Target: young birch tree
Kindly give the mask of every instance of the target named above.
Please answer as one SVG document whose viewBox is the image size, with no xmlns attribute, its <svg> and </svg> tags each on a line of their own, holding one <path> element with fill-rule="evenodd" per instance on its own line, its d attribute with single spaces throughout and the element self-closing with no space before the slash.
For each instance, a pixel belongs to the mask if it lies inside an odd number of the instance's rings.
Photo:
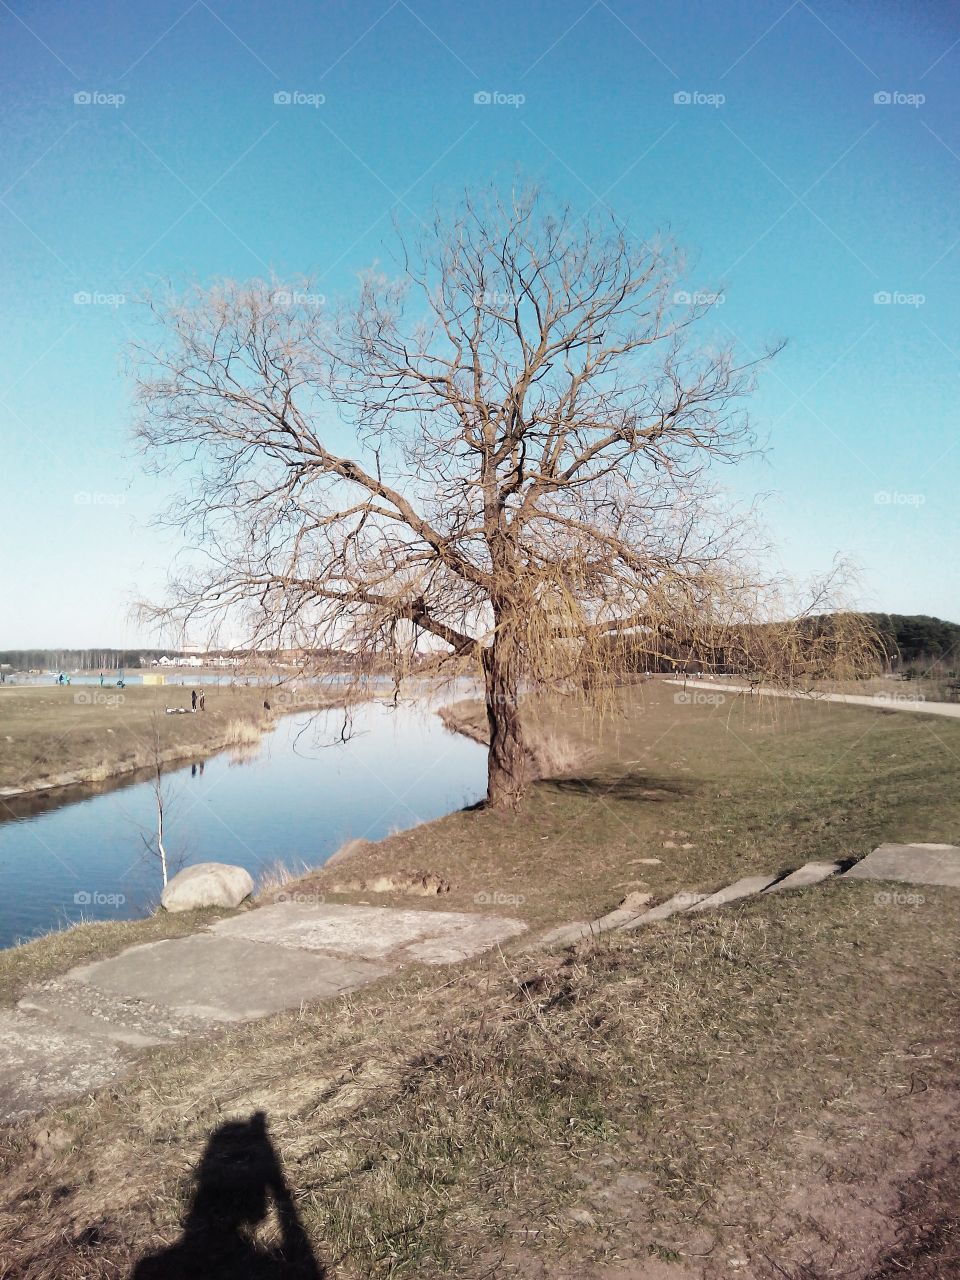
<svg viewBox="0 0 960 1280">
<path fill-rule="evenodd" d="M 237 644 L 308 649 L 326 646 L 395 657 L 411 637 L 433 651 L 437 663 L 482 671 L 489 728 L 488 804 L 513 805 L 523 788 L 526 755 L 519 705 L 524 692 L 547 686 L 594 695 L 637 644 L 649 651 L 748 620 L 761 586 L 744 568 L 741 518 L 712 501 L 712 468 L 739 460 L 752 443 L 744 405 L 756 368 L 705 335 L 712 298 L 682 293 L 684 263 L 670 243 L 634 241 L 610 214 L 582 217 L 530 189 L 506 199 L 470 196 L 403 246 L 399 279 L 373 269 L 360 278 L 357 298 L 328 319 L 305 283 L 297 291 L 268 282 L 228 283 L 175 300 L 151 300 L 160 337 L 139 350 L 139 438 L 159 466 L 186 467 L 186 483 L 168 518 L 188 531 L 200 554 L 173 586 L 163 612 L 193 626 L 229 623 Z"/>
</svg>

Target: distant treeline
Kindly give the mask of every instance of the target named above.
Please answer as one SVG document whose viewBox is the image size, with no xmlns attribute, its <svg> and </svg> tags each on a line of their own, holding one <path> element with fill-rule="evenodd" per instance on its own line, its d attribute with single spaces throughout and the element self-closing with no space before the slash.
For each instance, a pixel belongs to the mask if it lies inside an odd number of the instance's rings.
<svg viewBox="0 0 960 1280">
<path fill-rule="evenodd" d="M 156 658 L 172 651 L 131 649 L 29 649 L 0 651 L 0 664 L 7 665 L 16 671 L 43 670 L 119 670 L 139 667 L 141 656 Z"/>
<path fill-rule="evenodd" d="M 835 658 L 846 645 L 852 657 L 859 652 L 860 662 L 851 663 L 851 673 L 867 674 L 871 665 L 894 672 L 915 673 L 931 669 L 948 675 L 960 671 L 960 625 L 932 617 L 874 613 L 810 615 L 791 627 L 784 624 L 743 625 L 726 628 L 695 627 L 689 639 L 680 632 L 672 637 L 668 624 L 653 632 L 611 636 L 611 651 L 617 664 L 634 671 L 671 672 L 675 671 L 739 673 L 789 671 L 814 676 L 835 672 Z"/>
<path fill-rule="evenodd" d="M 934 668 L 947 674 L 960 671 L 960 625 L 925 615 L 871 614 L 826 614 L 803 619 L 795 632 L 801 663 L 814 675 L 822 655 L 829 655 L 833 636 L 850 629 L 851 621 L 861 621 L 878 640 L 876 646 L 881 663 L 894 672 Z M 638 632 L 611 638 L 616 664 L 633 671 L 724 670 L 744 672 L 765 667 L 765 659 L 783 646 L 782 624 L 758 625 L 725 630 L 713 639 L 709 628 L 698 628 L 695 642 L 659 635 L 655 638 Z M 40 670 L 135 670 L 165 656 L 175 659 L 189 652 L 171 649 L 87 649 L 45 649 L 0 651 L 0 663 L 15 671 Z M 364 656 L 328 649 L 294 655 L 288 652 L 211 651 L 207 656 L 212 660 L 219 656 L 241 658 L 245 666 L 303 662 L 332 669 L 385 669 L 385 657 Z"/>
<path fill-rule="evenodd" d="M 945 666 L 951 670 L 960 669 L 960 625 L 929 616 L 871 613 L 865 615 L 881 637 L 887 655 L 896 666 Z"/>
</svg>

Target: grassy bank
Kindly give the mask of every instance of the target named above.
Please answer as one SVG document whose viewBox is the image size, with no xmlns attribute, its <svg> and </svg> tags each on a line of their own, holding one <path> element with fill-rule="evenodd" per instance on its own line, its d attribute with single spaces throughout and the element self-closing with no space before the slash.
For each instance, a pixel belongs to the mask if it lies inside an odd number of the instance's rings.
<svg viewBox="0 0 960 1280">
<path fill-rule="evenodd" d="M 161 759 L 164 763 L 204 756 L 227 746 L 251 741 L 272 723 L 272 713 L 264 710 L 264 698 L 270 699 L 274 711 L 292 709 L 282 693 L 253 687 L 205 686 L 205 711 L 194 714 L 166 715 L 166 707 L 190 707 L 190 688 L 177 686 L 116 688 L 77 686 L 0 686 L 0 799 L 57 787 L 98 782 L 153 766 L 158 732 Z M 305 709 L 335 704 L 336 699 L 323 692 L 297 691 L 295 707 Z"/>
<path fill-rule="evenodd" d="M 737 875 L 789 869 L 811 859 L 856 859 L 885 840 L 960 842 L 960 722 L 857 707 L 732 698 L 702 703 L 678 701 L 681 689 L 657 681 L 626 691 L 598 728 L 574 713 L 542 715 L 537 733 L 568 736 L 581 766 L 532 786 L 519 813 L 466 810 L 362 848 L 347 861 L 311 876 L 302 888 L 335 895 L 337 886 L 368 884 L 399 870 L 426 872 L 451 885 L 440 906 L 508 910 L 535 925 L 598 916 L 634 889 L 665 897 L 682 888 L 714 889 Z M 480 734 L 485 722 L 480 704 L 458 704 L 455 716 Z"/>
<path fill-rule="evenodd" d="M 127 1277 L 137 1258 L 177 1241 L 207 1139 L 226 1121 L 264 1111 L 298 1217 L 329 1278 L 426 1276 L 696 1280 L 742 1275 L 761 1280 L 879 1280 L 899 1273 L 929 1280 L 960 1268 L 956 1167 L 959 892 L 930 886 L 902 901 L 881 885 L 839 881 L 567 950 L 528 952 L 529 941 L 440 973 L 414 966 L 348 998 L 226 1030 L 217 1040 L 152 1051 L 134 1076 L 99 1095 L 4 1131 L 0 1225 L 0 1277 Z M 299 885 L 338 900 L 494 911 L 524 917 L 534 926 L 599 914 L 637 886 L 664 897 L 685 886 L 714 887 L 750 870 L 782 870 L 813 858 L 857 858 L 884 839 L 960 842 L 960 724 L 850 707 L 676 702 L 674 688 L 655 682 L 625 695 L 598 731 L 567 713 L 543 725 L 575 740 L 578 768 L 533 786 L 520 813 L 462 812 L 363 849 Z M 425 899 L 371 892 L 370 881 L 407 868 L 449 881 L 451 892 Z M 78 954 L 53 956 L 40 939 L 30 958 L 48 976 Z M 256 1234 L 275 1243 L 278 1222 L 272 1213 Z"/>
<path fill-rule="evenodd" d="M 652 1280 L 729 1276 L 866 1277 L 905 1226 L 898 1198 L 948 1146 L 955 1111 L 957 999 L 948 981 L 960 939 L 960 894 L 930 889 L 918 908 L 881 906 L 872 886 L 848 883 L 753 903 L 715 917 L 687 920 L 571 953 L 495 958 L 437 976 L 415 971 L 352 998 L 228 1031 L 215 1042 L 157 1051 L 130 1081 L 5 1134 L 0 1247 L 11 1277 L 126 1277 L 136 1258 L 177 1240 L 195 1166 L 211 1133 L 228 1120 L 264 1111 L 307 1238 L 332 1277 L 404 1276 L 643 1277 Z M 942 1206 L 923 1203 L 925 1221 L 942 1223 Z M 259 1238 L 277 1239 L 272 1216 Z"/>
</svg>

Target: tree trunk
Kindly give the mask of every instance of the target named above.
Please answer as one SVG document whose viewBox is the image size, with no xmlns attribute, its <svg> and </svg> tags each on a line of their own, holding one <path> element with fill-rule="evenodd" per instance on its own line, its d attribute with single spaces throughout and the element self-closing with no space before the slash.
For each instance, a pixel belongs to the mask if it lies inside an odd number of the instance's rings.
<svg viewBox="0 0 960 1280">
<path fill-rule="evenodd" d="M 485 698 L 489 732 L 487 805 L 494 808 L 516 807 L 523 791 L 527 764 L 519 708 L 519 677 L 515 646 L 510 637 L 498 632 L 482 656 L 485 681 Z"/>
</svg>

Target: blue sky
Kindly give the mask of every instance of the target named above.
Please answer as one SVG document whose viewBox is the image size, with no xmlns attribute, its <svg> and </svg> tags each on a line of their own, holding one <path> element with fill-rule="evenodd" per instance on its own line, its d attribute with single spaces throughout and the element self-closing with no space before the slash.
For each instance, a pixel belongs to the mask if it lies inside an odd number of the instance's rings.
<svg viewBox="0 0 960 1280">
<path fill-rule="evenodd" d="M 360 0 L 347 4 L 156 0 L 151 5 L 0 0 L 3 132 L 0 144 L 1 321 L 3 647 L 134 643 L 144 639 L 126 614 L 132 596 L 159 591 L 177 543 L 148 527 L 165 489 L 143 474 L 129 437 L 131 410 L 122 349 L 139 328 L 135 295 L 155 282 L 311 274 L 331 299 L 351 289 L 358 270 L 392 251 L 391 210 L 409 223 L 465 186 L 537 177 L 578 208 L 605 201 L 641 236 L 669 230 L 691 254 L 693 284 L 725 293 L 713 323 L 747 352 L 779 337 L 789 339 L 754 400 L 754 419 L 772 447 L 768 457 L 724 475 L 734 494 L 771 493 L 766 518 L 786 569 L 803 578 L 843 553 L 861 567 L 861 605 L 960 618 L 957 560 L 960 358 L 960 16 L 953 4 L 887 0 L 642 4 L 616 0 L 517 0 L 459 5 L 433 0 Z M 482 90 L 524 100 L 519 104 L 473 102 Z M 325 101 L 274 102 L 278 92 Z"/>
</svg>

